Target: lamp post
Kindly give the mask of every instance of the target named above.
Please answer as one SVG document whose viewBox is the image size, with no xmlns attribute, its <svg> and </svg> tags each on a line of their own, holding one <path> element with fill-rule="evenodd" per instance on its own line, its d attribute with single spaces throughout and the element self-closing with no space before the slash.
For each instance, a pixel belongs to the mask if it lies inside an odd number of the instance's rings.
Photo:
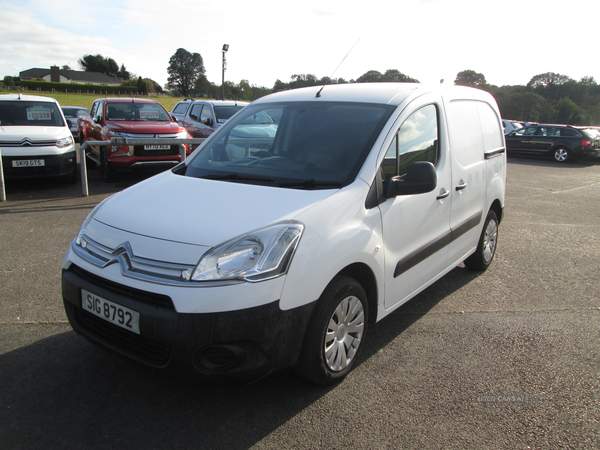
<svg viewBox="0 0 600 450">
<path fill-rule="evenodd" d="M 222 48 L 222 100 L 225 100 L 225 93 L 224 78 L 226 67 L 226 60 L 225 55 L 229 48 L 229 44 L 224 44 Z"/>
</svg>

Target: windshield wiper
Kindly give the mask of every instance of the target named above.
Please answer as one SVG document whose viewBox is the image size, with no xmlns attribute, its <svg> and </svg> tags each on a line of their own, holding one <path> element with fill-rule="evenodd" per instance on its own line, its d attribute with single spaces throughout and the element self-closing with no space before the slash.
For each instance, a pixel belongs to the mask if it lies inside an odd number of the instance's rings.
<svg viewBox="0 0 600 450">
<path fill-rule="evenodd" d="M 231 173 L 220 175 L 207 175 L 200 178 L 215 180 L 221 180 L 244 181 L 263 181 L 272 182 L 275 180 L 271 177 L 257 175 L 245 174 Z"/>
<path fill-rule="evenodd" d="M 344 184 L 339 181 L 320 181 L 312 179 L 307 179 L 299 182 L 281 183 L 278 185 L 281 187 L 299 187 L 307 189 L 312 189 L 312 188 L 328 186 L 335 187 L 340 187 Z"/>
</svg>

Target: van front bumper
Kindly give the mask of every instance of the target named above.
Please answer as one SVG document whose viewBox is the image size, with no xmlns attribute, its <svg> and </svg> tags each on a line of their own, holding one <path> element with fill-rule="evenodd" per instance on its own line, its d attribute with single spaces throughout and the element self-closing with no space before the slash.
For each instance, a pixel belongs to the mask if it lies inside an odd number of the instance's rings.
<svg viewBox="0 0 600 450">
<path fill-rule="evenodd" d="M 55 177 L 72 175 L 77 170 L 76 153 L 74 150 L 60 154 L 48 154 L 38 155 L 16 156 L 12 155 L 8 156 L 2 155 L 2 164 L 4 171 L 4 175 L 6 179 L 14 179 L 44 177 Z M 43 160 L 44 166 L 13 167 L 13 161 L 22 161 L 25 160 Z"/>
<path fill-rule="evenodd" d="M 278 301 L 261 306 L 235 311 L 212 313 L 177 313 L 169 296 L 142 291 L 107 281 L 72 264 L 62 275 L 62 290 L 65 309 L 70 323 L 74 330 L 93 343 L 130 360 L 151 368 L 171 371 L 191 376 L 209 384 L 225 384 L 246 382 L 261 378 L 274 371 L 292 366 L 296 362 L 311 313 L 315 302 L 287 311 L 280 310 Z M 139 334 L 122 328 L 94 315 L 82 308 L 82 288 L 114 303 L 139 313 Z"/>
</svg>

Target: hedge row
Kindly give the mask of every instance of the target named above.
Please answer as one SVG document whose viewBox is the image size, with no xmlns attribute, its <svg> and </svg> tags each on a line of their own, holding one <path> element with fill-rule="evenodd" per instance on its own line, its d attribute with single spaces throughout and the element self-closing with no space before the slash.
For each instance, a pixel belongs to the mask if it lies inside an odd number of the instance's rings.
<svg viewBox="0 0 600 450">
<path fill-rule="evenodd" d="M 85 84 L 63 83 L 40 81 L 15 81 L 15 85 L 25 87 L 30 90 L 44 91 L 49 92 L 61 92 L 84 93 L 94 93 L 98 91 L 105 93 L 137 94 L 138 90 L 137 86 L 111 86 L 103 85 Z"/>
</svg>

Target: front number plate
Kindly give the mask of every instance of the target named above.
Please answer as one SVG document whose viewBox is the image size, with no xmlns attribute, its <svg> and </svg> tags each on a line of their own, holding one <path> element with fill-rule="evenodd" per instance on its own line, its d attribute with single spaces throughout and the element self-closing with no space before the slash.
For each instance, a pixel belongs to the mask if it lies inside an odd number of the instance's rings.
<svg viewBox="0 0 600 450">
<path fill-rule="evenodd" d="M 139 313 L 98 296 L 88 291 L 82 289 L 82 308 L 87 311 L 107 321 L 132 332 L 140 335 L 139 326 Z"/>
<path fill-rule="evenodd" d="M 30 160 L 13 160 L 12 162 L 12 166 L 15 167 L 30 167 L 45 166 L 45 160 L 41 159 L 32 159 Z"/>
<path fill-rule="evenodd" d="M 144 148 L 146 150 L 168 150 L 170 149 L 170 145 L 166 144 L 167 145 L 145 145 Z"/>
</svg>

